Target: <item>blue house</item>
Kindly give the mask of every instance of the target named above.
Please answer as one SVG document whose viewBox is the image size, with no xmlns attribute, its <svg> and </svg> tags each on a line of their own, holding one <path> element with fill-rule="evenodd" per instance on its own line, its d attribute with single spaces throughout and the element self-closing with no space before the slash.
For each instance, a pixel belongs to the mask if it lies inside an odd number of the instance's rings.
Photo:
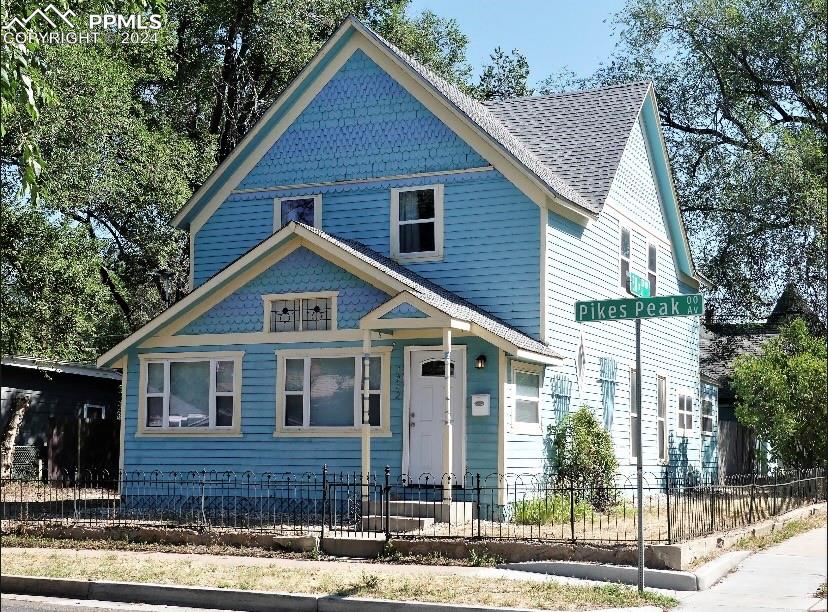
<svg viewBox="0 0 828 612">
<path fill-rule="evenodd" d="M 569 411 L 587 405 L 611 431 L 622 470 L 633 472 L 634 331 L 632 322 L 576 324 L 573 307 L 576 300 L 625 297 L 628 270 L 644 276 L 656 294 L 696 293 L 703 280 L 696 274 L 676 201 L 652 84 L 645 82 L 575 93 L 478 103 L 352 18 L 344 23 L 244 139 L 175 217 L 173 225 L 190 233 L 191 293 L 102 356 L 98 365 L 123 369 L 122 470 L 319 472 L 322 467 L 364 473 L 384 470 L 458 485 L 464 474 L 540 474 L 547 464 L 547 429 Z M 705 456 L 715 456 L 716 407 L 702 398 L 699 374 L 699 326 L 696 317 L 644 321 L 642 402 L 644 463 L 654 467 L 673 458 L 700 467 Z"/>
</svg>

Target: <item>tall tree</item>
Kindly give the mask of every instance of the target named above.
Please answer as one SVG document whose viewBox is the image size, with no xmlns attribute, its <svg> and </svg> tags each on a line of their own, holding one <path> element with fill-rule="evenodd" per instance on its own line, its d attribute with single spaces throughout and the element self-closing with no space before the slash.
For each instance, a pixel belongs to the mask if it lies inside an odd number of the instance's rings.
<svg viewBox="0 0 828 612">
<path fill-rule="evenodd" d="M 622 39 L 613 60 L 587 79 L 552 77 L 541 86 L 546 91 L 647 79 L 654 79 L 681 206 L 702 271 L 718 286 L 710 299 L 723 319 L 764 317 L 787 283 L 794 282 L 825 321 L 826 313 L 826 151 L 828 147 L 828 104 L 826 97 L 826 0 L 731 0 L 723 3 L 710 0 L 630 0 L 618 17 Z"/>
<path fill-rule="evenodd" d="M 498 46 L 490 56 L 491 63 L 484 66 L 478 84 L 470 88 L 472 94 L 483 100 L 528 96 L 534 93 L 533 89 L 528 86 L 529 66 L 527 59 L 519 50 L 514 49 L 508 55 Z"/>
<path fill-rule="evenodd" d="M 3 248 L 4 352 L 21 352 L 66 359 L 88 359 L 116 342 L 187 292 L 187 235 L 171 228 L 168 221 L 212 170 L 235 146 L 349 13 L 366 21 L 393 42 L 451 80 L 464 84 L 470 72 L 464 56 L 467 42 L 455 23 L 426 12 L 412 18 L 405 14 L 410 0 L 245 0 L 172 0 L 167 7 L 165 26 L 154 43 L 137 45 L 44 45 L 26 50 L 39 67 L 37 76 L 54 94 L 55 104 L 26 112 L 20 101 L 39 96 L 34 88 L 30 96 L 22 71 L 12 87 L 3 82 Z M 39 202 L 15 195 L 28 162 L 24 157 L 26 142 L 32 142 L 42 157 L 42 171 L 37 181 L 42 196 Z M 67 281 L 61 284 L 53 274 L 71 267 Z M 18 6 L 14 14 L 28 14 Z"/>
</svg>

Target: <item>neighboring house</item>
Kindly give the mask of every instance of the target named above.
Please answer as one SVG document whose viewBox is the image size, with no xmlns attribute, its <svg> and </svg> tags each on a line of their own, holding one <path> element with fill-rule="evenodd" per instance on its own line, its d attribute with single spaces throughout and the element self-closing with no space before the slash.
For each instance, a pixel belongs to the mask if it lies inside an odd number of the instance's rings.
<svg viewBox="0 0 828 612">
<path fill-rule="evenodd" d="M 14 403 L 25 398 L 29 403 L 16 439 L 15 465 L 31 464 L 25 470 L 29 475 L 47 471 L 51 478 L 60 478 L 63 474 L 72 473 L 79 465 L 82 470 L 117 470 L 119 450 L 119 415 L 121 399 L 121 374 L 115 370 L 97 367 L 93 364 L 56 362 L 28 357 L 4 356 L 0 362 L 0 380 L 3 386 L 0 401 L 0 430 L 5 432 Z M 48 469 L 40 470 L 38 463 Z"/>
<path fill-rule="evenodd" d="M 123 368 L 125 380 L 124 468 L 131 470 L 216 470 L 320 473 L 323 463 L 335 471 L 408 473 L 414 481 L 429 473 L 433 482 L 449 471 L 461 485 L 463 474 L 539 474 L 548 463 L 547 427 L 581 405 L 588 405 L 611 430 L 623 471 L 634 473 L 631 406 L 635 331 L 631 321 L 579 325 L 574 318 L 575 300 L 625 297 L 628 269 L 647 277 L 656 294 L 691 294 L 700 289 L 676 201 L 651 83 L 638 83 L 569 94 L 477 103 L 358 22 L 349 18 L 173 220 L 190 235 L 192 292 L 102 356 L 99 365 Z M 644 462 L 654 471 L 671 456 L 700 466 L 708 439 L 700 410 L 698 318 L 649 319 L 643 323 Z"/>
<path fill-rule="evenodd" d="M 736 474 L 746 474 L 758 470 L 763 471 L 768 468 L 768 448 L 766 444 L 759 444 L 753 431 L 738 422 L 735 412 L 735 395 L 731 385 L 734 360 L 741 354 L 757 355 L 761 353 L 763 344 L 778 335 L 780 326 L 795 318 L 802 318 L 812 330 L 824 334 L 824 327 L 793 284 L 788 284 L 780 295 L 769 316 L 764 322 L 752 323 L 717 322 L 713 312 L 709 311 L 700 333 L 700 369 L 704 388 L 717 398 L 719 435 L 717 459 L 719 474 L 724 477 Z"/>
</svg>

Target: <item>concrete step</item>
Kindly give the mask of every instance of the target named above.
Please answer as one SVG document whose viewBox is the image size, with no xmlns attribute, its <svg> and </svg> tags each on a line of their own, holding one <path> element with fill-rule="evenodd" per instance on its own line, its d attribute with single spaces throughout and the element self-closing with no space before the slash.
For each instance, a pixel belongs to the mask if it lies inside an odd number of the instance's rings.
<svg viewBox="0 0 828 612">
<path fill-rule="evenodd" d="M 439 501 L 401 500 L 390 500 L 389 505 L 389 514 L 393 516 L 413 518 L 431 518 L 435 522 L 462 523 L 471 521 L 475 518 L 475 504 L 471 502 L 454 502 L 446 503 Z M 380 500 L 371 500 L 369 504 L 368 514 L 381 515 L 385 512 Z"/>
<path fill-rule="evenodd" d="M 413 517 L 397 516 L 391 515 L 389 518 L 389 530 L 392 532 L 411 532 L 420 530 L 434 525 L 434 519 L 425 517 Z M 382 515 L 373 514 L 362 517 L 361 528 L 365 531 L 373 531 L 380 532 L 384 531 L 384 521 Z"/>
</svg>

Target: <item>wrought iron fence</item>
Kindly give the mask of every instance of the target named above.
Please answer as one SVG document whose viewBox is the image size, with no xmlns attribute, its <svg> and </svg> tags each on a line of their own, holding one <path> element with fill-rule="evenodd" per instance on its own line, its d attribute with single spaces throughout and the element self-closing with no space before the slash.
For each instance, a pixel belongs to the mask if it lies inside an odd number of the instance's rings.
<svg viewBox="0 0 828 612">
<path fill-rule="evenodd" d="M 568 479 L 555 474 L 527 476 L 466 474 L 463 478 L 392 476 L 390 469 L 364 477 L 357 473 L 335 472 L 324 468 L 318 473 L 295 474 L 214 472 L 126 472 L 112 476 L 102 473 L 84 472 L 45 482 L 35 478 L 15 477 L 0 482 L 3 528 L 22 523 L 102 527 L 149 527 L 262 532 L 280 535 L 310 534 L 343 537 L 364 537 L 510 539 L 596 543 L 632 543 L 637 537 L 637 490 L 635 476 L 626 475 L 589 482 Z M 747 525 L 810 503 L 826 500 L 825 471 L 779 471 L 767 476 L 752 475 L 724 478 L 662 467 L 645 473 L 643 494 L 645 541 L 674 543 Z M 451 502 L 443 501 L 446 489 L 451 488 Z"/>
</svg>

